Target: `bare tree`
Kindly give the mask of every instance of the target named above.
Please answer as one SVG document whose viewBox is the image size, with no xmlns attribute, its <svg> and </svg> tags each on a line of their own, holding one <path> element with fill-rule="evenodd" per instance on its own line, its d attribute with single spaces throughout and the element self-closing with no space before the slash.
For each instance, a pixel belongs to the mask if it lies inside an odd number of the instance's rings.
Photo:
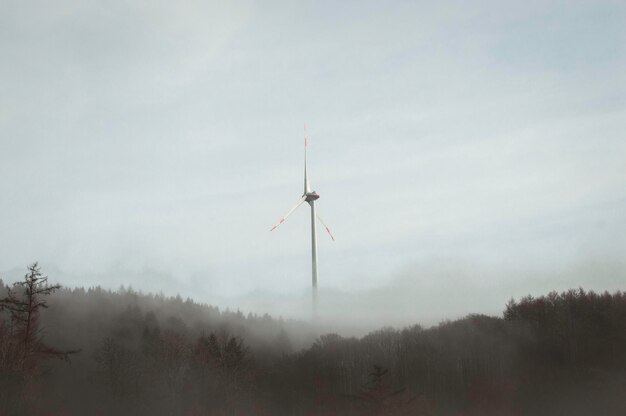
<svg viewBox="0 0 626 416">
<path fill-rule="evenodd" d="M 10 396 L 2 397 L 2 401 L 11 402 L 18 408 L 27 401 L 22 397 L 25 393 L 24 387 L 30 384 L 39 374 L 42 363 L 46 360 L 52 358 L 68 359 L 68 355 L 79 351 L 61 351 L 45 344 L 41 335 L 42 330 L 39 320 L 41 310 L 48 307 L 44 297 L 59 289 L 61 285 L 49 285 L 47 276 L 42 276 L 40 266 L 36 262 L 28 267 L 28 272 L 25 276 L 23 281 L 14 283 L 4 298 L 0 299 L 0 376 L 3 386 L 2 391 L 12 391 Z"/>
</svg>

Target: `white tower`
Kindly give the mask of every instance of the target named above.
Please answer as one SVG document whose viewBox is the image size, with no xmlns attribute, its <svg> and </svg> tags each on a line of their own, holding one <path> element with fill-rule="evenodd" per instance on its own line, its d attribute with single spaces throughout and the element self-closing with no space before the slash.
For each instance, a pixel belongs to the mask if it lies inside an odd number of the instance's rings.
<svg viewBox="0 0 626 416">
<path fill-rule="evenodd" d="M 304 142 L 305 149 L 304 154 L 304 193 L 298 201 L 277 224 L 272 227 L 270 231 L 273 231 L 286 220 L 286 218 L 294 212 L 302 203 L 307 202 L 311 208 L 311 239 L 312 261 L 312 304 L 313 318 L 317 317 L 318 299 L 318 271 L 317 248 L 316 225 L 316 217 L 322 224 L 334 242 L 334 237 L 319 215 L 316 214 L 315 201 L 320 197 L 316 192 L 311 189 L 308 173 L 307 164 L 307 156 L 308 140 L 306 134 L 306 124 L 304 128 L 305 133 Z"/>
</svg>

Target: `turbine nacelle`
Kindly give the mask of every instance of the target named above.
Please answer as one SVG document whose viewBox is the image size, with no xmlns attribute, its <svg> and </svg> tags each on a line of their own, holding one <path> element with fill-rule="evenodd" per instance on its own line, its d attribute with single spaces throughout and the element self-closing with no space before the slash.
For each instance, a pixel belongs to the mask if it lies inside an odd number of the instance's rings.
<svg viewBox="0 0 626 416">
<path fill-rule="evenodd" d="M 316 200 L 320 198 L 320 197 L 315 191 L 311 191 L 311 192 L 306 193 L 302 196 L 305 198 L 305 201 L 310 203 L 311 202 Z"/>
</svg>

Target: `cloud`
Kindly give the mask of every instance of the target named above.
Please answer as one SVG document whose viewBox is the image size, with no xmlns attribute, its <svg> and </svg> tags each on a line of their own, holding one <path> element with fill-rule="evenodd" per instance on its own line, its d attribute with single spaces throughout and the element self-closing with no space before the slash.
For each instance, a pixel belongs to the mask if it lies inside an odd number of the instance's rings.
<svg viewBox="0 0 626 416">
<path fill-rule="evenodd" d="M 36 260 L 84 275 L 87 285 L 109 277 L 108 271 L 128 270 L 135 287 L 152 282 L 132 273 L 155 269 L 162 278 L 164 291 L 210 275 L 210 289 L 228 297 L 257 289 L 301 294 L 309 285 L 309 217 L 305 211 L 295 213 L 278 235 L 267 230 L 302 192 L 301 124 L 307 121 L 311 138 L 310 167 L 314 186 L 321 196 L 318 208 L 338 239 L 334 245 L 320 239 L 320 271 L 325 287 L 344 291 L 358 281 L 368 288 L 385 285 L 398 270 L 428 258 L 468 258 L 479 264 L 541 264 L 548 269 L 575 263 L 584 252 L 617 259 L 624 244 L 624 151 L 625 96 L 623 6 L 612 2 L 566 4 L 559 2 L 512 6 L 489 1 L 474 4 L 423 2 L 384 6 L 374 2 L 344 3 L 223 3 L 192 1 L 181 4 L 136 1 L 3 3 L 0 7 L 0 44 L 5 52 L 0 75 L 5 80 L 0 96 L 0 189 L 0 230 L 10 244 L 0 254 L 0 270 Z"/>
</svg>

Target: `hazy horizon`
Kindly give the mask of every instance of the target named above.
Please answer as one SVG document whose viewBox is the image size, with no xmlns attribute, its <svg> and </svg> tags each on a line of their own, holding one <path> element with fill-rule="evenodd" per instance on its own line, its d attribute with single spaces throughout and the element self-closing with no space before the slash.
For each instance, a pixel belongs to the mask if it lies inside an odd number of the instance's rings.
<svg viewBox="0 0 626 416">
<path fill-rule="evenodd" d="M 501 316 L 508 301 L 513 298 L 518 300 L 527 295 L 537 297 L 553 291 L 559 292 L 581 288 L 599 293 L 623 291 L 625 261 L 614 262 L 597 259 L 588 259 L 573 266 L 547 271 L 540 268 L 534 271 L 521 271 L 490 268 L 474 264 L 449 262 L 445 265 L 435 261 L 399 272 L 389 281 L 382 286 L 356 289 L 352 291 L 321 287 L 319 296 L 320 308 L 317 324 L 328 330 L 337 331 L 346 335 L 363 335 L 378 328 L 389 326 L 400 328 L 417 324 L 426 327 L 474 314 Z M 98 287 L 115 291 L 122 287 L 146 294 L 160 294 L 166 297 L 179 296 L 218 307 L 222 310 L 238 311 L 260 315 L 268 314 L 274 318 L 292 319 L 309 321 L 311 317 L 311 290 L 292 293 L 276 293 L 260 289 L 234 296 L 225 296 L 214 293 L 195 293 L 191 288 L 183 287 L 176 291 L 165 290 L 159 286 L 168 277 L 158 275 L 156 271 L 131 274 L 89 276 L 88 281 L 92 282 L 99 278 L 101 283 L 83 284 L 86 279 L 54 268 L 49 269 L 42 265 L 43 270 L 53 283 L 60 283 L 68 289 Z M 21 280 L 26 268 L 16 268 L 10 271 L 0 272 L 0 278 L 6 283 Z M 133 282 L 146 281 L 162 279 L 154 285 L 137 286 Z"/>
</svg>

